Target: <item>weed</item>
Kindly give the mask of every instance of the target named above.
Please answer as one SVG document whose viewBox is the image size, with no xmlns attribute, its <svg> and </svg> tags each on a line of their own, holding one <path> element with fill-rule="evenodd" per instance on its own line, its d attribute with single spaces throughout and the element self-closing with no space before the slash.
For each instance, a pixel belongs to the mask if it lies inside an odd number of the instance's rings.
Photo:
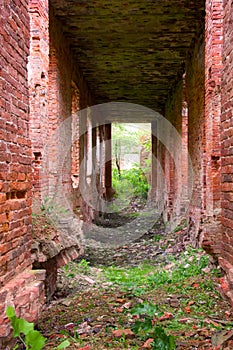
<svg viewBox="0 0 233 350">
<path fill-rule="evenodd" d="M 187 221 L 185 220 L 183 220 L 180 224 L 175 227 L 173 231 L 175 233 L 180 231 L 186 227 L 187 227 Z"/>
<path fill-rule="evenodd" d="M 6 312 L 7 317 L 11 320 L 11 325 L 14 331 L 13 336 L 14 338 L 18 338 L 23 345 L 24 345 L 26 350 L 41 350 L 44 346 L 46 342 L 46 338 L 44 338 L 40 332 L 36 330 L 34 330 L 34 323 L 31 323 L 22 318 L 19 318 L 16 316 L 14 308 L 12 306 L 8 306 Z M 70 344 L 69 340 L 64 340 L 59 346 L 54 349 L 58 349 L 56 350 L 67 348 Z M 19 346 L 19 345 L 15 345 L 14 350 L 16 350 Z"/>
<path fill-rule="evenodd" d="M 131 313 L 134 315 L 143 315 L 143 321 L 136 321 L 132 328 L 135 333 L 140 335 L 141 337 L 145 339 L 149 337 L 154 339 L 152 345 L 153 349 L 162 350 L 174 350 L 176 346 L 175 345 L 175 340 L 174 336 L 167 335 L 164 329 L 160 326 L 154 326 L 153 318 L 155 314 L 159 316 L 160 315 L 158 306 L 150 303 L 145 302 L 137 305 L 132 309 Z"/>
<path fill-rule="evenodd" d="M 162 238 L 161 235 L 157 234 L 156 233 L 153 237 L 153 239 L 155 242 L 159 242 L 161 239 Z"/>
<path fill-rule="evenodd" d="M 90 272 L 89 262 L 84 259 L 81 260 L 81 261 L 77 263 L 72 261 L 68 264 L 62 267 L 63 270 L 66 276 L 66 277 L 73 278 L 77 275 L 82 274 L 88 274 L 89 270 Z"/>
<path fill-rule="evenodd" d="M 86 260 L 84 259 L 82 259 L 77 265 L 78 270 L 82 271 L 84 273 L 88 273 L 90 269 L 89 264 L 90 263 Z"/>
<path fill-rule="evenodd" d="M 81 345 L 79 346 L 83 345 L 83 341 L 80 336 L 76 331 L 74 332 L 73 336 L 68 332 L 64 330 L 61 330 L 60 333 L 61 334 L 65 335 L 67 339 L 71 340 L 73 342 L 71 343 L 77 344 Z"/>
</svg>

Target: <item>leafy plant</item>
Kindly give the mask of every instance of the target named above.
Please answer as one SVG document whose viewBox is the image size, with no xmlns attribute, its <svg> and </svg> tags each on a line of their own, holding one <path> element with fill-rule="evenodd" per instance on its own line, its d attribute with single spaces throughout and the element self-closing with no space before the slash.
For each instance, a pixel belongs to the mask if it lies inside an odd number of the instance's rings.
<svg viewBox="0 0 233 350">
<path fill-rule="evenodd" d="M 154 317 L 155 313 L 159 312 L 158 311 L 158 306 L 151 303 L 145 302 L 144 302 L 137 305 L 131 310 L 131 314 L 134 315 L 146 315 L 150 317 Z"/>
<path fill-rule="evenodd" d="M 165 331 L 162 327 L 158 326 L 159 327 L 154 327 L 153 331 L 152 336 L 154 340 L 152 344 L 154 350 L 172 350 L 176 349 L 175 339 L 174 336 L 170 335 L 167 335 Z"/>
<path fill-rule="evenodd" d="M 89 264 L 90 264 L 87 260 L 83 259 L 77 264 L 78 269 L 82 271 L 83 273 L 87 273 L 90 269 Z"/>
<path fill-rule="evenodd" d="M 138 334 L 144 335 L 145 339 L 149 337 L 154 339 L 152 345 L 153 349 L 160 350 L 175 350 L 175 338 L 171 335 L 167 335 L 164 329 L 160 326 L 154 326 L 153 318 L 155 314 L 160 315 L 159 311 L 158 306 L 150 303 L 145 302 L 140 304 L 139 304 L 132 309 L 131 313 L 134 315 L 142 315 L 143 317 L 142 321 L 137 320 L 134 324 L 132 328 L 133 331 Z"/>
<path fill-rule="evenodd" d="M 9 319 L 10 319 L 12 328 L 13 328 L 13 337 L 19 339 L 25 347 L 26 350 L 42 350 L 46 342 L 46 338 L 42 336 L 42 334 L 38 331 L 34 329 L 34 323 L 31 323 L 22 318 L 19 318 L 16 316 L 14 308 L 12 306 L 8 306 L 6 310 L 6 314 Z M 70 345 L 70 343 L 68 340 L 64 340 L 56 349 L 63 349 Z M 19 347 L 18 343 L 14 348 L 13 350 L 15 350 Z"/>
<path fill-rule="evenodd" d="M 112 173 L 112 179 L 113 187 L 116 192 L 116 197 L 119 202 L 124 204 L 128 204 L 129 198 L 137 198 L 143 202 L 147 199 L 148 193 L 150 186 L 145 175 L 143 171 L 139 166 L 140 165 L 135 164 L 135 166 L 131 169 L 121 171 L 121 176 L 119 179 L 118 175 L 117 170 L 113 168 Z"/>
<path fill-rule="evenodd" d="M 155 234 L 153 237 L 153 241 L 155 242 L 159 242 L 161 240 L 162 236 L 158 234 Z"/>
</svg>

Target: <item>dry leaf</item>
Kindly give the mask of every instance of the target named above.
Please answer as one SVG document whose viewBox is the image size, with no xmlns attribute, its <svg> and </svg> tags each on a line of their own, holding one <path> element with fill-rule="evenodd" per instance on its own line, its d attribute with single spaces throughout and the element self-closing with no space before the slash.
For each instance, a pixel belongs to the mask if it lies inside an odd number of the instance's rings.
<svg viewBox="0 0 233 350">
<path fill-rule="evenodd" d="M 155 340 L 153 338 L 149 338 L 149 340 L 148 338 L 144 344 L 143 344 L 142 348 L 151 348 L 151 343 Z"/>
<path fill-rule="evenodd" d="M 112 333 L 113 337 L 116 338 L 121 338 L 124 334 L 126 339 L 131 339 L 135 337 L 135 334 L 130 330 L 132 329 L 123 329 L 121 330 L 114 330 Z"/>
</svg>

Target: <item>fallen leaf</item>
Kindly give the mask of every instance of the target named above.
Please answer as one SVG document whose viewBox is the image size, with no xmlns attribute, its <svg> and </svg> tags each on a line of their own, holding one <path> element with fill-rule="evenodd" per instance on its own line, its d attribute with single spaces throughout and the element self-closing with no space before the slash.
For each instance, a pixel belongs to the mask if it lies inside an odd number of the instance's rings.
<svg viewBox="0 0 233 350">
<path fill-rule="evenodd" d="M 158 319 L 161 321 L 167 320 L 170 319 L 174 317 L 172 313 L 166 312 Z"/>
<path fill-rule="evenodd" d="M 144 344 L 143 344 L 142 348 L 151 348 L 151 343 L 155 340 L 153 338 L 149 338 L 149 340 L 148 338 Z"/>
<path fill-rule="evenodd" d="M 184 310 L 186 313 L 190 313 L 191 311 L 191 310 L 190 306 L 188 306 L 184 308 Z"/>
<path fill-rule="evenodd" d="M 216 327 L 220 327 L 220 324 L 212 320 L 208 320 L 210 321 L 210 324 L 214 325 Z"/>
<path fill-rule="evenodd" d="M 123 308 L 127 309 L 131 308 L 132 304 L 132 302 L 128 302 L 126 303 L 122 306 Z"/>
<path fill-rule="evenodd" d="M 122 298 L 118 298 L 117 297 L 116 302 L 121 303 L 125 303 L 126 301 L 127 300 Z"/>
<path fill-rule="evenodd" d="M 96 283 L 97 282 L 92 279 L 86 276 L 82 276 L 83 279 L 87 282 L 92 285 Z"/>
<path fill-rule="evenodd" d="M 65 338 L 66 336 L 62 334 L 58 333 L 53 333 L 55 334 L 51 334 L 49 337 L 50 339 L 57 338 Z"/>
<path fill-rule="evenodd" d="M 64 326 L 66 329 L 73 329 L 75 325 L 74 323 L 69 323 Z"/>
<path fill-rule="evenodd" d="M 65 306 L 70 306 L 72 302 L 72 300 L 64 300 L 61 304 Z"/>
<path fill-rule="evenodd" d="M 175 264 L 176 263 L 172 263 L 167 265 L 163 268 L 166 270 L 170 270 Z"/>
<path fill-rule="evenodd" d="M 112 334 L 114 338 L 121 338 L 124 334 L 126 339 L 131 339 L 135 337 L 135 334 L 130 330 L 132 329 L 123 329 L 121 330 L 116 330 L 112 331 Z"/>
<path fill-rule="evenodd" d="M 196 301 L 191 300 L 188 304 L 190 306 L 196 303 L 194 302 Z"/>
<path fill-rule="evenodd" d="M 121 313 L 125 310 L 124 309 L 123 307 L 118 307 L 120 308 L 116 308 L 115 311 L 119 313 Z"/>
<path fill-rule="evenodd" d="M 190 319 L 186 318 L 181 318 L 183 319 L 179 319 L 179 323 L 183 324 L 188 323 L 192 322 L 191 321 Z"/>
</svg>

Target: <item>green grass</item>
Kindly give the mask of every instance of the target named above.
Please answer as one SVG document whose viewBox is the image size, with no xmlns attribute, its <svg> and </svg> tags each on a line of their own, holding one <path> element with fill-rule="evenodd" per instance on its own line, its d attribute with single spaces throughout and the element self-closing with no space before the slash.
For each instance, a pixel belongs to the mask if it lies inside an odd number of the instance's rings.
<svg viewBox="0 0 233 350">
<path fill-rule="evenodd" d="M 175 264 L 171 269 L 167 270 L 148 264 L 143 264 L 136 267 L 126 268 L 113 266 L 104 268 L 104 274 L 107 280 L 121 287 L 126 290 L 141 290 L 142 293 L 159 288 L 166 285 L 168 289 L 177 283 L 180 284 L 188 278 L 204 274 L 203 269 L 208 265 L 209 257 L 205 255 L 196 255 L 197 251 L 191 249 L 187 252 L 183 253 L 177 262 L 175 257 L 174 259 L 168 259 Z"/>
</svg>

